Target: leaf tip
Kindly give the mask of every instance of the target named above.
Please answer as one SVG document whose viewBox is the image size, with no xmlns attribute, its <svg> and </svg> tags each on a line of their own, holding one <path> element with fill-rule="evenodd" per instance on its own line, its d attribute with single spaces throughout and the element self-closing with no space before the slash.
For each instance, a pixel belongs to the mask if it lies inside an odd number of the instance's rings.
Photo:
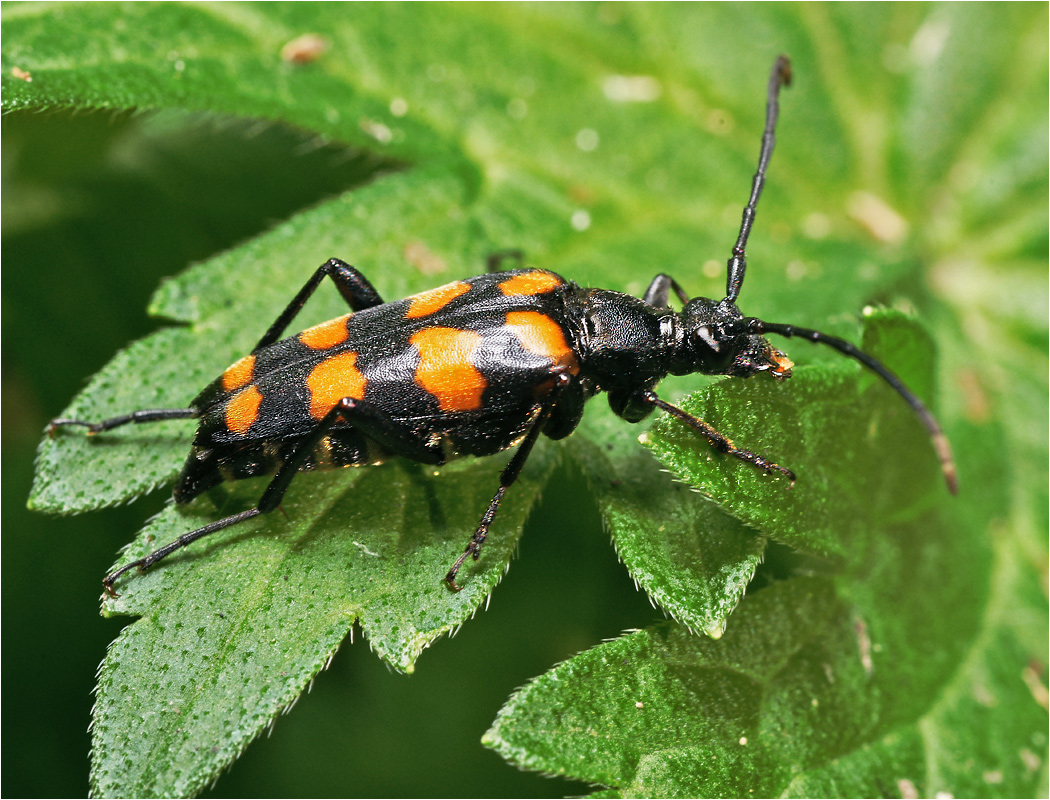
<svg viewBox="0 0 1050 800">
<path fill-rule="evenodd" d="M 704 629 L 704 633 L 713 640 L 717 640 L 721 638 L 725 632 L 726 628 L 726 618 L 722 618 L 717 620 L 712 620 Z"/>
</svg>

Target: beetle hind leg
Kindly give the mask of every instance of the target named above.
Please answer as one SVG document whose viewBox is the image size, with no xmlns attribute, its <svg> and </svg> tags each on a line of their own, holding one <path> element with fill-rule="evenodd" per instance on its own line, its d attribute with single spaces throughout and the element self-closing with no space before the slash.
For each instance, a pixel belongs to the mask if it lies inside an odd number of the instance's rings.
<svg viewBox="0 0 1050 800">
<path fill-rule="evenodd" d="M 347 397 L 336 404 L 292 450 L 279 468 L 254 508 L 227 517 L 183 535 L 145 557 L 123 566 L 106 576 L 103 582 L 106 592 L 115 597 L 114 583 L 121 576 L 134 569 L 145 571 L 175 551 L 210 534 L 276 509 L 294 478 L 306 465 L 323 439 L 331 433 L 332 426 L 339 421 L 344 421 L 359 429 L 363 435 L 378 442 L 393 452 L 425 463 L 436 464 L 441 463 L 443 456 L 440 450 L 419 439 L 406 435 L 397 436 L 400 431 L 383 412 L 369 404 Z M 193 497 L 184 497 L 179 502 L 186 502 Z"/>
<path fill-rule="evenodd" d="M 486 259 L 486 272 L 491 274 L 503 271 L 503 263 L 507 261 L 512 261 L 517 262 L 517 268 L 524 265 L 525 254 L 523 250 L 516 248 L 509 248 L 489 253 Z"/>
<path fill-rule="evenodd" d="M 47 431 L 49 436 L 53 436 L 58 428 L 70 426 L 80 426 L 88 428 L 88 435 L 95 434 L 131 423 L 143 423 L 173 419 L 194 418 L 199 415 L 199 410 L 192 408 L 184 409 L 150 409 L 140 410 L 94 423 L 70 418 L 56 418 L 49 423 Z"/>
</svg>

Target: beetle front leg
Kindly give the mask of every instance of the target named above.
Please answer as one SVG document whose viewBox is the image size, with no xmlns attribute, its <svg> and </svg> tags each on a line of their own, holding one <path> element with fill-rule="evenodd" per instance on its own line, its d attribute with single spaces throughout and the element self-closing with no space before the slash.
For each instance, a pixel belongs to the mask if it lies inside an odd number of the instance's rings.
<svg viewBox="0 0 1050 800">
<path fill-rule="evenodd" d="M 792 471 L 773 462 L 751 451 L 737 447 L 732 441 L 706 422 L 659 398 L 653 391 L 645 390 L 640 397 L 647 403 L 666 412 L 687 425 L 706 439 L 717 450 L 754 465 L 769 475 L 776 471 L 782 473 L 790 480 L 790 489 L 797 479 Z"/>
<path fill-rule="evenodd" d="M 656 308 L 668 308 L 669 292 L 673 290 L 683 306 L 688 305 L 689 297 L 675 279 L 666 274 L 661 273 L 655 276 L 642 298 L 643 302 Z"/>
</svg>

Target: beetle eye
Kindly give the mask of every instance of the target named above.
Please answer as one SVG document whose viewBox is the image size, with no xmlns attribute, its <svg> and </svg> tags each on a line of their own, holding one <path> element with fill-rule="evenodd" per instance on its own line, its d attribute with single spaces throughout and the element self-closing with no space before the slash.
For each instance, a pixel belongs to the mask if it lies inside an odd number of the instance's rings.
<svg viewBox="0 0 1050 800">
<path fill-rule="evenodd" d="M 693 332 L 694 347 L 705 347 L 717 353 L 721 351 L 724 341 L 718 337 L 718 333 L 712 330 L 709 326 L 704 325 L 696 328 Z"/>
</svg>

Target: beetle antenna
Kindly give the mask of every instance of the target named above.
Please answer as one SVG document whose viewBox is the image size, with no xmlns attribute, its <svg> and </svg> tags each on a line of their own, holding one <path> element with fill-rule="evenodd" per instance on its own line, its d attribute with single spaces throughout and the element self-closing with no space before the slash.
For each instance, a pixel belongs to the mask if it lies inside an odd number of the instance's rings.
<svg viewBox="0 0 1050 800">
<path fill-rule="evenodd" d="M 778 97 L 781 87 L 791 85 L 791 65 L 787 56 L 781 55 L 776 60 L 769 79 L 766 110 L 766 118 L 757 170 L 753 178 L 750 198 L 743 212 L 741 227 L 730 258 L 727 263 L 727 300 L 735 302 L 740 292 L 746 269 L 746 260 L 745 249 L 755 218 L 757 203 L 764 186 L 767 168 L 775 145 L 775 129 L 779 113 Z"/>
<path fill-rule="evenodd" d="M 785 324 L 770 323 L 754 318 L 746 318 L 742 321 L 747 333 L 761 334 L 770 333 L 805 339 L 815 343 L 825 344 L 858 361 L 886 381 L 911 407 L 927 430 L 937 454 L 948 489 L 953 495 L 957 493 L 957 472 L 948 439 L 933 415 L 921 400 L 907 388 L 905 384 L 879 360 L 864 352 L 848 341 L 818 331 Z"/>
</svg>

